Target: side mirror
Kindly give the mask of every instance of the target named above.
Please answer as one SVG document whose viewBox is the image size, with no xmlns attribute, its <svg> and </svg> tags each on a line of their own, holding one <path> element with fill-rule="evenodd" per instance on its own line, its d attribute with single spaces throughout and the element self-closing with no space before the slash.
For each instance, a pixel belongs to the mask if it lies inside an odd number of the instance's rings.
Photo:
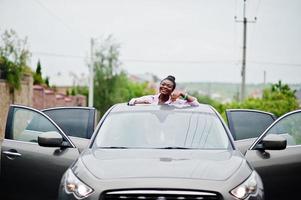
<svg viewBox="0 0 301 200">
<path fill-rule="evenodd" d="M 269 150 L 282 150 L 286 148 L 287 144 L 287 139 L 281 136 L 282 135 L 274 134 L 268 134 L 268 135 L 264 137 L 260 144 L 260 145 L 261 146 L 256 149 Z"/>
<path fill-rule="evenodd" d="M 45 132 L 39 135 L 38 138 L 38 143 L 40 146 L 49 147 L 61 147 L 63 143 L 63 138 L 60 134 L 55 131 L 48 131 L 50 132 Z"/>
</svg>

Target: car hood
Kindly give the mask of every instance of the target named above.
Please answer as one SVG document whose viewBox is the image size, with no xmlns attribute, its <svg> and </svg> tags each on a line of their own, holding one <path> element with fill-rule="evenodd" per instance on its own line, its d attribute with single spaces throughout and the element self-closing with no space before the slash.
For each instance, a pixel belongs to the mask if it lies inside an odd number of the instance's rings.
<svg viewBox="0 0 301 200">
<path fill-rule="evenodd" d="M 238 151 L 228 150 L 187 150 L 163 149 L 108 149 L 89 149 L 82 154 L 81 159 L 86 168 L 96 177 L 100 179 L 141 178 L 185 178 L 189 179 L 220 180 L 225 180 L 238 170 L 244 159 Z"/>
</svg>

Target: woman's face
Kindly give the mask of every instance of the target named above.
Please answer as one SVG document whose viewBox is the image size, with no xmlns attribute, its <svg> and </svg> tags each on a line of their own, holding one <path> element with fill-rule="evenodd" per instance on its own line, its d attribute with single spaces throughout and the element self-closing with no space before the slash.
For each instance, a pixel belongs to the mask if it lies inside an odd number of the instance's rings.
<svg viewBox="0 0 301 200">
<path fill-rule="evenodd" d="M 159 90 L 160 93 L 166 95 L 171 95 L 171 94 L 173 91 L 173 86 L 174 86 L 173 82 L 170 81 L 170 80 L 164 79 L 166 80 L 161 81 L 160 85 Z"/>
</svg>

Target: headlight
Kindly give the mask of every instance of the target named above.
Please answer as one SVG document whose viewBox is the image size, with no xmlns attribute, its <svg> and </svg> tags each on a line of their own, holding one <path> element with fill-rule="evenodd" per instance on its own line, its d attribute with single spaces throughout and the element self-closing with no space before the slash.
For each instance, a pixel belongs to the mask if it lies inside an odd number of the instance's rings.
<svg viewBox="0 0 301 200">
<path fill-rule="evenodd" d="M 72 194 L 71 193 L 78 199 L 82 199 L 90 195 L 93 191 L 93 189 L 88 186 L 80 180 L 75 176 L 71 169 L 68 169 L 65 175 L 64 186 L 65 190 L 68 194 Z"/>
<path fill-rule="evenodd" d="M 254 193 L 256 192 L 257 188 L 257 175 L 255 171 L 253 171 L 251 175 L 241 184 L 232 190 L 231 191 L 230 193 L 234 196 L 239 199 L 245 199 L 249 194 Z"/>
</svg>

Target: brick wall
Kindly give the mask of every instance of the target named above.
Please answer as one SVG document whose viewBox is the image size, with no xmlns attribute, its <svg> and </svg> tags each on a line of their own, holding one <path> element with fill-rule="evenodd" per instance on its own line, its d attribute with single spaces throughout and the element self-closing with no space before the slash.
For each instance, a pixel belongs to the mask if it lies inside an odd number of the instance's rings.
<svg viewBox="0 0 301 200">
<path fill-rule="evenodd" d="M 34 85 L 33 88 L 33 93 L 32 97 L 33 107 L 37 109 L 43 109 L 44 107 L 45 96 L 44 93 L 44 88 L 42 86 L 38 85 Z"/>
<path fill-rule="evenodd" d="M 76 97 L 75 95 L 75 105 L 78 106 L 87 106 L 87 100 L 86 96 L 81 95 L 77 95 Z"/>
<path fill-rule="evenodd" d="M 3 139 L 6 124 L 6 120 L 9 107 L 10 104 L 16 104 L 23 105 L 39 109 L 61 106 L 87 106 L 87 101 L 85 96 L 79 95 L 70 97 L 60 93 L 56 93 L 50 89 L 46 89 L 42 86 L 37 85 L 33 85 L 33 80 L 31 76 L 24 76 L 21 81 L 21 86 L 20 90 L 15 90 L 14 95 L 10 94 L 9 90 L 9 86 L 5 80 L 0 79 L 0 140 Z"/>
<path fill-rule="evenodd" d="M 0 139 L 4 138 L 4 133 L 6 124 L 6 120 L 7 114 L 9 107 L 10 104 L 16 104 L 23 105 L 32 106 L 32 98 L 31 98 L 33 94 L 33 80 L 31 76 L 24 76 L 21 81 L 21 86 L 20 90 L 15 90 L 14 94 L 14 98 L 13 98 L 9 91 L 9 87 L 6 81 L 1 79 L 0 80 Z M 14 103 L 13 101 L 12 99 L 14 99 Z"/>
<path fill-rule="evenodd" d="M 73 102 L 71 97 L 65 97 L 64 99 L 65 105 L 63 106 L 74 106 Z"/>
<path fill-rule="evenodd" d="M 46 89 L 42 86 L 38 85 L 34 85 L 33 88 L 33 93 L 32 97 L 33 107 L 40 110 L 42 109 L 54 107 L 69 106 L 86 106 L 86 97 L 82 95 L 70 96 L 66 96 L 65 94 L 61 93 L 56 93 L 52 90 L 50 89 Z"/>
<path fill-rule="evenodd" d="M 4 133 L 6 122 L 6 118 L 8 110 L 8 105 L 9 105 L 11 100 L 9 95 L 9 89 L 7 84 L 4 80 L 0 80 L 0 109 L 0 138 L 2 139 L 4 137 Z"/>
<path fill-rule="evenodd" d="M 59 106 L 65 106 L 65 102 L 64 98 L 65 100 L 65 95 L 60 93 L 56 94 L 56 105 Z"/>
<path fill-rule="evenodd" d="M 56 100 L 55 93 L 54 91 L 49 89 L 45 89 L 44 102 L 44 108 L 48 108 L 55 107 L 56 105 Z"/>
</svg>

